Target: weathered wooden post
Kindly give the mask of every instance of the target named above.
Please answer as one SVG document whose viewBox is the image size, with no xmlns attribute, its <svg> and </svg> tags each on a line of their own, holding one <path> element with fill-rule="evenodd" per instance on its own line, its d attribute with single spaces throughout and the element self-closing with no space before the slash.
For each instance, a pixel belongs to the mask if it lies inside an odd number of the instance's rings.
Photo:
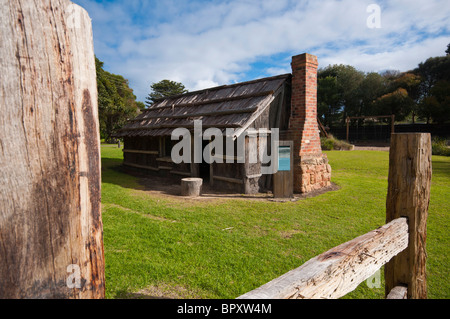
<svg viewBox="0 0 450 319">
<path fill-rule="evenodd" d="M 100 198 L 100 157 L 96 77 L 91 22 L 86 10 L 66 0 L 17 1 L 0 0 L 0 220 L 0 298 L 103 298 L 105 292 L 104 263 Z"/>
<path fill-rule="evenodd" d="M 395 116 L 393 113 L 391 116 L 391 134 L 395 133 Z"/>
<path fill-rule="evenodd" d="M 202 186 L 203 180 L 202 178 L 183 178 L 181 181 L 181 195 L 184 196 L 197 197 L 201 195 Z"/>
<path fill-rule="evenodd" d="M 349 131 L 350 119 L 347 115 L 346 120 L 346 140 L 348 144 L 349 142 Z"/>
<path fill-rule="evenodd" d="M 432 172 L 431 163 L 431 135 L 426 133 L 391 134 L 390 158 L 388 182 L 388 191 L 386 205 L 386 223 L 403 216 L 408 218 L 409 236 L 408 247 L 402 252 L 385 265 L 386 295 L 388 295 L 394 287 L 407 286 L 407 299 L 422 299 L 427 298 L 426 271 L 426 251 L 427 219 L 430 194 L 431 176 Z"/>
</svg>

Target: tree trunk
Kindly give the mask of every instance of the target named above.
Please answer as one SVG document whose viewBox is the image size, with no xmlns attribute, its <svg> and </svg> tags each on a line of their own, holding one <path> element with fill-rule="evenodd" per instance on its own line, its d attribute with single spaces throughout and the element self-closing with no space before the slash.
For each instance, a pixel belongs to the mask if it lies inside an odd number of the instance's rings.
<svg viewBox="0 0 450 319">
<path fill-rule="evenodd" d="M 96 78 L 91 21 L 85 10 L 67 0 L 12 1 L 0 0 L 0 84 L 1 88 L 0 107 L 0 298 L 104 298 L 104 264 L 100 199 L 100 157 Z"/>
<path fill-rule="evenodd" d="M 181 195 L 184 196 L 188 196 L 195 197 L 200 195 L 201 193 L 202 183 L 202 179 L 200 178 L 183 178 L 181 181 Z"/>
</svg>

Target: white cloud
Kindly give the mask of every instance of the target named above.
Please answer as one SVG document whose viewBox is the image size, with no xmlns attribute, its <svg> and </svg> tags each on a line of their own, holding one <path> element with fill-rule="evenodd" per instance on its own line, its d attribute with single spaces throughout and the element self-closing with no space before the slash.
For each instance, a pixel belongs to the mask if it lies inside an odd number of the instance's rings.
<svg viewBox="0 0 450 319">
<path fill-rule="evenodd" d="M 366 8 L 374 0 L 358 1 L 349 0 L 335 1 L 330 0 L 316 1 L 274 0 L 208 1 L 117 1 L 113 3 L 98 4 L 90 0 L 75 1 L 87 9 L 93 21 L 96 53 L 108 70 L 128 78 L 139 100 L 144 100 L 151 83 L 166 79 L 180 81 L 192 90 L 249 79 L 248 74 L 274 75 L 277 71 L 289 72 L 289 59 L 291 55 L 307 52 L 318 55 L 320 65 L 340 63 L 350 64 L 364 71 L 376 71 L 388 69 L 408 70 L 430 56 L 443 55 L 447 44 L 450 40 L 450 7 L 446 0 L 396 1 L 378 1 L 381 8 L 381 29 L 369 29 L 366 24 L 367 16 Z M 254 65 L 261 67 L 259 71 L 252 69 Z M 276 54 L 276 59 L 269 59 Z"/>
</svg>

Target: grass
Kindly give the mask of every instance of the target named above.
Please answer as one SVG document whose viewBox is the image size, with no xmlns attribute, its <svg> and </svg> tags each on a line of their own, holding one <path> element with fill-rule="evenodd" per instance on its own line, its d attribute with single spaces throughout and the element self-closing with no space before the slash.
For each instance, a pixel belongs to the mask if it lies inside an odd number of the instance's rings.
<svg viewBox="0 0 450 319">
<path fill-rule="evenodd" d="M 316 197 L 293 202 L 277 202 L 237 199 L 198 201 L 153 194 L 145 191 L 137 178 L 123 173 L 119 170 L 122 160 L 122 151 L 116 147 L 109 147 L 105 145 L 102 149 L 102 201 L 106 271 L 106 293 L 108 298 L 139 297 L 145 294 L 187 298 L 234 298 L 267 282 L 302 264 L 311 258 L 331 248 L 381 226 L 385 221 L 385 200 L 387 189 L 388 153 L 375 151 L 327 152 L 333 170 L 331 179 L 342 188 Z M 450 183 L 450 157 L 433 156 L 433 178 L 429 213 L 427 246 L 428 258 L 427 268 L 428 276 L 429 298 L 450 298 L 450 288 L 448 277 L 449 220 L 448 215 Z M 381 275 L 382 284 L 381 288 L 369 288 L 365 282 L 344 298 L 384 298 L 383 276 Z"/>
</svg>

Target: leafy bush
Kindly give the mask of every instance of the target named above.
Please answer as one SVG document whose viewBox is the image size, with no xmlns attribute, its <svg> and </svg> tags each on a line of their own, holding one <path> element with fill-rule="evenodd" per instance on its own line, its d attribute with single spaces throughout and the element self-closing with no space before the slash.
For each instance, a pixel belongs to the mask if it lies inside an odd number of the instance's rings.
<svg viewBox="0 0 450 319">
<path fill-rule="evenodd" d="M 327 138 L 325 137 L 321 137 L 321 146 L 323 150 L 352 150 L 354 146 L 344 141 L 336 139 L 335 137 L 330 134 L 329 134 Z"/>
<path fill-rule="evenodd" d="M 450 156 L 450 148 L 448 147 L 447 146 L 446 140 L 442 138 L 434 137 L 432 141 L 432 154 L 435 155 Z"/>
<path fill-rule="evenodd" d="M 332 140 L 328 138 L 324 137 L 321 137 L 321 144 L 322 150 L 333 150 L 334 148 L 334 144 Z"/>
</svg>

